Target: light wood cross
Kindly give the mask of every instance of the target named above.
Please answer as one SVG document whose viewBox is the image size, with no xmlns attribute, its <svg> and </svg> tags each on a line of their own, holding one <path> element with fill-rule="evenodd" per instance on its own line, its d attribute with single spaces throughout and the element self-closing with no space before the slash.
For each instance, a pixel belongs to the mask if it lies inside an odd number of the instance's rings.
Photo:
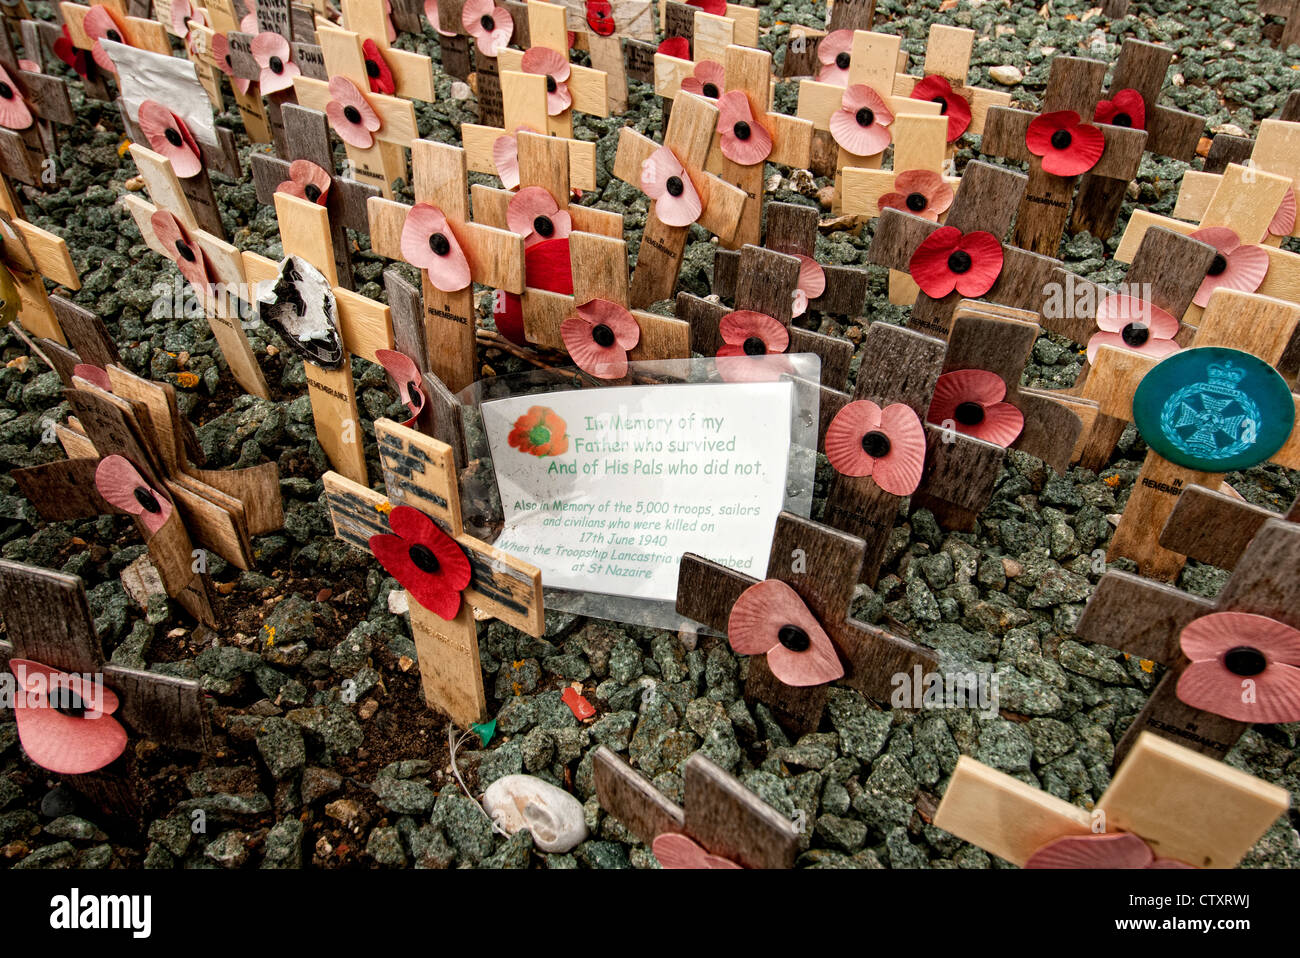
<svg viewBox="0 0 1300 958">
<path fill-rule="evenodd" d="M 954 92 L 970 104 L 971 120 L 965 134 L 978 136 L 982 135 L 989 112 L 993 107 L 1010 107 L 1012 95 L 1003 91 L 968 84 L 975 34 L 971 29 L 936 23 L 929 28 L 921 77 L 914 76 L 901 71 L 895 77 L 894 94 L 911 97 L 914 87 L 926 77 L 937 76 L 949 81 Z"/>
<path fill-rule="evenodd" d="M 821 39 L 827 34 L 839 30 L 853 30 L 870 31 L 873 26 L 876 0 L 841 0 L 830 5 L 823 30 L 805 26 L 801 24 L 791 24 L 782 65 L 781 76 L 786 78 L 814 76 L 819 72 L 820 64 L 818 50 Z"/>
<path fill-rule="evenodd" d="M 470 562 L 471 577 L 455 620 L 444 620 L 408 595 L 408 608 L 426 702 L 465 728 L 486 718 L 487 708 L 480 663 L 476 619 L 496 618 L 537 638 L 545 631 L 540 570 L 466 533 L 462 519 L 460 491 L 451 446 L 383 418 L 374 423 L 387 494 L 383 494 L 330 471 L 322 478 L 336 536 L 369 553 L 371 536 L 390 533 L 387 516 L 395 506 L 412 506 L 433 519 L 464 550 Z"/>
<path fill-rule="evenodd" d="M 83 581 L 79 577 L 0 559 L 0 599 L 7 639 L 0 642 L 0 665 L 12 671 L 11 659 L 34 661 L 61 672 L 88 677 L 101 675 L 104 685 L 118 697 L 118 709 L 111 715 L 134 733 L 164 746 L 205 753 L 211 746 L 210 722 L 200 682 L 118 664 L 107 659 L 94 624 Z M 135 760 L 135 749 L 128 748 L 122 757 L 97 772 L 60 777 L 107 811 L 134 819 L 141 815 L 141 797 L 130 773 Z"/>
<path fill-rule="evenodd" d="M 1148 845 L 1154 856 L 1202 868 L 1233 868 L 1291 804 L 1286 790 L 1150 734 L 1141 735 L 1092 810 L 1073 804 L 966 756 L 961 756 L 933 821 L 936 826 L 1020 867 L 1036 853 L 1059 839 L 1131 832 Z"/>
<path fill-rule="evenodd" d="M 1251 138 L 1224 133 L 1214 135 L 1200 171 L 1187 170 L 1184 174 L 1185 178 L 1188 174 L 1196 174 L 1190 183 L 1201 179 L 1201 174 L 1222 174 L 1229 163 L 1245 164 L 1252 156 L 1257 141 Z M 1289 123 L 1300 122 L 1300 90 L 1293 90 L 1284 102 L 1276 120 Z M 1198 191 L 1194 188 L 1189 194 L 1189 198 Z"/>
<path fill-rule="evenodd" d="M 117 24 L 121 26 L 121 42 L 130 46 L 170 56 L 171 48 L 167 32 L 161 24 L 145 17 L 132 15 L 125 0 L 104 0 L 96 5 L 105 7 L 113 14 Z M 64 0 L 59 5 L 63 23 L 67 28 L 74 48 L 90 53 L 96 42 L 86 32 L 84 23 L 93 6 Z M 87 88 L 89 93 L 99 90 L 107 91 L 107 87 L 96 87 L 92 85 Z M 99 76 L 112 75 L 107 71 L 100 71 Z"/>
<path fill-rule="evenodd" d="M 35 71 L 22 68 L 7 30 L 0 30 L 0 63 L 15 85 L 10 95 L 20 98 L 32 115 L 33 123 L 25 130 L 0 129 L 0 171 L 7 177 L 39 190 L 50 190 L 57 187 L 60 179 L 55 162 L 59 150 L 54 124 L 67 125 L 75 120 L 65 80 L 45 74 L 39 63 L 40 39 L 32 23 L 25 20 L 21 25 L 25 59 L 38 63 Z M 12 214 L 21 215 L 21 208 L 11 188 L 6 183 L 5 190 L 12 200 L 8 205 Z"/>
<path fill-rule="evenodd" d="M 1156 540 L 1183 489 L 1193 484 L 1217 488 L 1223 476 L 1173 464 L 1151 449 L 1147 454 L 1109 548 L 1108 559 L 1132 558 L 1144 575 L 1166 581 L 1174 580 L 1183 566 L 1186 557 L 1161 547 Z M 1300 326 L 1300 306 L 1220 288 L 1214 293 L 1189 346 L 1194 347 L 1218 346 L 1241 350 L 1275 366 Z M 1104 364 L 1100 356 L 1087 381 L 1084 395 L 1097 401 L 1101 413 L 1131 422 L 1133 396 L 1141 380 L 1157 363 L 1151 356 L 1104 345 L 1098 353 L 1113 353 Z M 1300 468 L 1300 428 L 1296 428 L 1285 445 L 1269 459 L 1287 468 Z"/>
<path fill-rule="evenodd" d="M 194 60 L 207 68 L 228 76 L 232 93 L 245 131 L 253 143 L 272 143 L 271 122 L 257 84 L 244 78 L 234 71 L 237 61 L 243 73 L 249 71 L 247 37 L 239 31 L 240 19 L 231 0 L 207 0 L 204 8 L 211 25 L 190 21 Z M 218 36 L 228 51 L 234 46 L 224 62 L 218 63 Z"/>
<path fill-rule="evenodd" d="M 701 752 L 693 753 L 682 766 L 684 805 L 680 806 L 666 798 L 645 776 L 635 770 L 607 746 L 601 744 L 593 754 L 593 780 L 599 804 L 641 842 L 652 847 L 656 838 L 666 834 L 683 834 L 709 854 L 748 868 L 787 869 L 793 867 L 801 837 L 798 827 Z"/>
<path fill-rule="evenodd" d="M 1029 181 L 1017 213 L 1012 245 L 1037 253 L 1055 256 L 1059 251 L 1078 177 L 1053 175 L 1042 168 L 1042 159 L 1030 152 L 1025 141 L 1028 128 L 1037 115 L 1027 111 L 995 106 L 990 109 L 980 147 L 985 154 L 1029 164 Z M 1106 69 L 1105 62 L 1077 57 L 1057 56 L 1052 60 L 1047 88 L 1041 104 L 1041 114 L 1073 110 L 1084 124 L 1091 124 Z M 1135 177 L 1146 145 L 1146 131 L 1107 125 L 1097 125 L 1104 137 L 1104 152 L 1089 172 L 1099 177 L 1128 181 Z"/>
<path fill-rule="evenodd" d="M 468 79 L 477 99 L 479 122 L 484 125 L 499 127 L 504 124 L 504 109 L 509 97 L 503 90 L 497 57 L 486 56 L 478 48 L 475 39 L 468 34 L 462 20 L 464 0 L 438 0 L 439 20 L 441 29 L 457 33 L 453 38 L 440 37 L 440 44 L 443 54 L 443 70 L 452 76 Z M 525 50 L 531 43 L 528 11 L 524 0 L 494 0 L 493 5 L 503 7 L 512 18 L 513 29 L 508 43 Z"/>
<path fill-rule="evenodd" d="M 80 289 L 81 283 L 65 240 L 28 222 L 13 211 L 0 212 L 0 268 L 7 270 L 17 288 L 20 300 L 17 318 L 24 328 L 33 334 L 64 345 L 67 341 L 47 291 L 46 280 L 74 291 Z"/>
<path fill-rule="evenodd" d="M 685 58 L 671 56 L 648 44 L 653 60 L 653 75 L 649 78 L 656 94 L 661 97 L 666 120 L 671 111 L 671 101 L 680 93 L 681 81 L 691 76 L 699 63 L 712 62 L 724 67 L 727 48 L 733 45 L 755 48 L 758 40 L 747 35 L 748 31 L 729 15 L 713 15 L 688 4 L 670 0 L 665 8 L 669 16 L 664 28 L 666 38 L 681 37 L 689 42 L 690 55 Z M 770 106 L 772 81 L 769 74 L 769 91 L 764 95 Z M 740 8 L 756 12 L 752 8 Z"/>
<path fill-rule="evenodd" d="M 1190 622 L 1208 614 L 1228 611 L 1264 616 L 1295 628 L 1300 626 L 1300 580 L 1294 573 L 1300 562 L 1300 525 L 1277 518 L 1265 521 L 1243 551 L 1217 597 L 1209 600 L 1133 574 L 1111 570 L 1103 576 L 1076 626 L 1077 635 L 1088 641 L 1100 643 L 1166 667 L 1165 673 L 1116 748 L 1121 756 L 1144 730 L 1175 740 L 1195 751 L 1223 759 L 1250 724 L 1192 707 L 1177 697 L 1178 680 L 1191 663 L 1180 647 L 1180 633 Z"/>
<path fill-rule="evenodd" d="M 1247 502 L 1229 487 L 1221 487 L 1218 491 L 1192 484 L 1182 491 L 1160 535 L 1160 544 L 1165 548 L 1196 560 L 1226 569 L 1233 569 L 1259 530 L 1270 520 L 1281 518 L 1293 523 L 1300 523 L 1300 497 L 1284 513 Z"/>
<path fill-rule="evenodd" d="M 473 294 L 473 282 L 518 294 L 524 291 L 524 238 L 513 233 L 470 221 L 470 207 L 465 150 L 420 138 L 411 143 L 415 203 L 431 205 L 443 213 L 469 264 L 472 282 L 460 291 L 446 292 L 437 289 L 426 270 L 421 270 L 424 311 L 424 340 L 432 372 L 455 393 L 477 379 L 475 330 L 477 314 Z M 401 236 L 410 207 L 377 196 L 368 202 L 373 252 L 402 261 Z"/>
</svg>

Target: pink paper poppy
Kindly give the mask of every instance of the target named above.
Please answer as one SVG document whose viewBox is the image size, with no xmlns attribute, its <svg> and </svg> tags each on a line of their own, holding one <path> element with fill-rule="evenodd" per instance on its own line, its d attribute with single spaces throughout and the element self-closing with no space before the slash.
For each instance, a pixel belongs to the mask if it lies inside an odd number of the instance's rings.
<svg viewBox="0 0 1300 958">
<path fill-rule="evenodd" d="M 393 95 L 396 91 L 395 79 L 378 45 L 374 40 L 366 38 L 362 46 L 363 59 L 370 92 L 386 95 Z"/>
<path fill-rule="evenodd" d="M 942 298 L 955 290 L 965 297 L 980 297 L 991 289 L 1000 275 L 1004 260 L 1003 246 L 993 234 L 983 231 L 974 231 L 964 234 L 955 227 L 943 226 L 933 232 L 916 248 L 909 261 L 909 273 L 923 292 L 934 299 Z"/>
<path fill-rule="evenodd" d="M 375 357 L 396 385 L 401 400 L 408 408 L 411 413 L 410 418 L 403 422 L 403 426 L 413 426 L 423 409 L 427 400 L 422 385 L 422 376 L 414 361 L 403 353 L 395 350 L 379 349 L 375 351 Z"/>
<path fill-rule="evenodd" d="M 961 369 L 941 375 L 936 384 L 926 421 L 944 428 L 952 428 L 962 434 L 1006 448 L 1012 444 L 1023 430 L 1024 421 L 1022 411 L 1003 400 L 1006 394 L 1006 382 L 994 372 L 979 369 Z"/>
<path fill-rule="evenodd" d="M 20 89 L 6 70 L 0 65 L 0 126 L 13 130 L 25 130 L 33 124 L 33 115 L 25 102 Z M 38 67 L 33 72 L 40 72 Z"/>
<path fill-rule="evenodd" d="M 818 58 L 822 66 L 816 79 L 820 82 L 845 87 L 849 86 L 849 74 L 851 63 L 851 51 L 854 31 L 845 29 L 831 31 L 818 42 Z"/>
<path fill-rule="evenodd" d="M 441 210 L 429 204 L 417 203 L 407 212 L 399 245 L 405 260 L 412 265 L 426 270 L 433 285 L 442 292 L 454 292 L 465 288 L 471 284 L 471 268 L 449 222 Z"/>
<path fill-rule="evenodd" d="M 595 299 L 577 307 L 576 314 L 561 323 L 561 335 L 570 356 L 578 367 L 589 374 L 602 379 L 619 379 L 627 374 L 628 362 L 627 353 L 638 344 L 640 336 L 640 328 L 632 314 L 622 305 L 603 299 Z"/>
<path fill-rule="evenodd" d="M 897 496 L 908 496 L 919 486 L 927 447 L 924 428 L 915 412 L 906 404 L 896 403 L 882 408 L 869 400 L 860 400 L 848 404 L 837 413 L 827 429 L 824 448 L 831 466 L 843 475 L 858 477 L 871 476 L 882 490 Z"/>
<path fill-rule="evenodd" d="M 1078 114 L 1068 110 L 1042 114 L 1030 122 L 1026 134 L 1026 146 L 1030 153 L 1041 158 L 1042 169 L 1050 174 L 1066 177 L 1076 176 L 1089 170 L 1100 160 L 1105 148 L 1105 138 L 1103 132 L 1095 126 L 1082 122 Z"/>
<path fill-rule="evenodd" d="M 703 211 L 703 204 L 690 177 L 671 149 L 666 146 L 660 146 L 642 163 L 640 184 L 645 193 L 655 202 L 655 214 L 665 225 L 681 227 L 688 226 L 696 221 Z"/>
<path fill-rule="evenodd" d="M 719 99 L 725 91 L 725 70 L 722 64 L 709 60 L 702 60 L 695 65 L 692 75 L 683 79 L 680 86 L 682 91 L 712 99 Z"/>
<path fill-rule="evenodd" d="M 572 97 L 566 82 L 570 76 L 571 66 L 569 60 L 561 53 L 546 47 L 535 46 L 528 49 L 520 60 L 523 73 L 546 76 L 547 88 L 547 113 L 551 116 L 559 115 L 572 106 Z"/>
<path fill-rule="evenodd" d="M 1272 236 L 1285 237 L 1291 235 L 1295 228 L 1297 211 L 1297 202 L 1294 188 L 1289 188 L 1285 193 L 1282 200 L 1267 229 L 1267 233 Z"/>
<path fill-rule="evenodd" d="M 1139 837 L 1130 833 L 1102 834 L 1070 836 L 1055 840 L 1037 850 L 1026 861 L 1024 867 L 1030 869 L 1180 869 L 1194 867 L 1173 859 L 1157 858 L 1149 846 Z"/>
<path fill-rule="evenodd" d="M 437 0 L 424 0 L 423 6 L 426 17 L 437 33 L 442 36 L 451 37 L 457 35 L 456 31 L 443 28 L 440 23 L 440 15 Z"/>
<path fill-rule="evenodd" d="M 808 309 L 810 302 L 822 296 L 826 287 L 825 271 L 814 259 L 801 254 L 795 254 L 801 263 L 797 285 L 792 295 L 792 317 L 802 316 Z"/>
<path fill-rule="evenodd" d="M 1213 292 L 1219 288 L 1254 293 L 1262 284 L 1269 269 L 1269 255 L 1262 246 L 1242 244 L 1236 232 L 1226 227 L 1208 227 L 1192 232 L 1191 238 L 1215 247 L 1217 253 L 1193 299 L 1194 304 L 1202 307 L 1207 306 Z"/>
<path fill-rule="evenodd" d="M 660 41 L 655 52 L 679 59 L 691 60 L 690 40 L 684 37 L 670 37 Z M 588 0 L 588 2 L 595 2 L 595 0 Z"/>
<path fill-rule="evenodd" d="M 193 20 L 207 26 L 207 19 L 201 10 L 195 7 L 187 0 L 173 0 L 171 11 L 171 24 L 173 32 L 178 36 L 188 38 L 190 33 L 189 21 Z"/>
<path fill-rule="evenodd" d="M 518 162 L 518 134 L 523 131 L 534 132 L 530 127 L 520 125 L 513 133 L 500 136 L 493 141 L 492 153 L 495 169 L 505 188 L 512 191 L 520 186 L 520 176 Z"/>
<path fill-rule="evenodd" d="M 53 773 L 71 775 L 93 772 L 108 766 L 126 750 L 127 738 L 126 729 L 111 715 L 119 708 L 119 700 L 112 691 L 84 680 L 80 675 L 66 673 L 28 659 L 12 658 L 8 668 L 15 675 L 19 689 L 14 698 L 14 713 L 20 742 L 28 757 L 39 766 Z"/>
<path fill-rule="evenodd" d="M 138 518 L 149 534 L 157 533 L 165 524 L 171 515 L 172 505 L 162 493 L 151 488 L 131 463 L 121 455 L 109 455 L 100 460 L 95 473 L 95 485 L 101 496 L 112 505 Z"/>
<path fill-rule="evenodd" d="M 184 277 L 197 289 L 204 290 L 210 283 L 208 267 L 205 256 L 201 248 L 190 235 L 188 231 L 173 214 L 165 210 L 156 210 L 150 220 L 155 236 L 168 257 L 172 259 Z"/>
<path fill-rule="evenodd" d="M 114 12 L 101 4 L 94 4 L 83 19 L 83 28 L 88 38 L 92 40 L 91 55 L 96 65 L 105 70 L 115 74 L 117 70 L 106 50 L 102 46 L 100 41 L 105 39 L 119 43 L 126 44 L 125 30 Z"/>
<path fill-rule="evenodd" d="M 397 39 L 397 31 L 392 18 L 392 5 L 391 0 L 384 0 L 384 16 L 387 40 L 390 44 Z"/>
<path fill-rule="evenodd" d="M 742 166 L 753 166 L 766 160 L 772 150 L 772 138 L 765 126 L 756 120 L 747 94 L 742 89 L 725 93 L 718 101 L 719 114 L 716 126 L 720 136 L 720 150 L 727 159 Z"/>
<path fill-rule="evenodd" d="M 247 14 L 239 21 L 239 32 L 251 35 L 256 35 L 259 31 L 257 18 L 256 5 L 250 2 L 246 2 Z"/>
<path fill-rule="evenodd" d="M 945 181 L 942 175 L 933 171 L 916 169 L 897 173 L 894 180 L 894 190 L 881 196 L 878 200 L 878 209 L 895 208 L 935 222 L 950 208 L 954 198 L 954 190 Z"/>
<path fill-rule="evenodd" d="M 888 147 L 891 141 L 890 125 L 894 117 L 882 98 L 871 88 L 863 84 L 857 84 L 847 88 L 842 99 L 842 107 L 830 116 L 829 127 L 835 141 L 848 152 L 857 156 L 873 156 L 882 152 Z"/>
<path fill-rule="evenodd" d="M 478 51 L 485 56 L 496 57 L 501 49 L 505 48 L 509 43 L 513 33 L 513 20 L 508 10 L 500 6 L 494 6 L 491 0 L 467 0 L 462 9 L 462 26 L 475 40 Z"/>
<path fill-rule="evenodd" d="M 217 33 L 213 35 L 212 46 L 212 54 L 219 69 L 230 79 L 232 87 L 242 94 L 246 93 L 252 84 L 250 80 L 235 75 L 228 36 L 222 33 Z"/>
<path fill-rule="evenodd" d="M 18 58 L 17 64 L 20 71 L 32 73 L 38 73 L 42 72 L 41 65 L 35 61 L 24 58 Z"/>
<path fill-rule="evenodd" d="M 1153 304 L 1128 294 L 1108 294 L 1097 307 L 1096 320 L 1100 332 L 1092 336 L 1087 343 L 1087 355 L 1090 362 L 1094 361 L 1099 348 L 1104 345 L 1114 346 L 1162 358 L 1180 349 L 1174 339 L 1180 328 L 1180 320 Z"/>
<path fill-rule="evenodd" d="M 329 80 L 328 89 L 331 99 L 326 106 L 326 113 L 331 126 L 345 143 L 361 149 L 368 149 L 374 144 L 374 135 L 382 126 L 379 116 L 370 105 L 364 94 L 353 81 L 343 75 L 336 75 Z"/>
<path fill-rule="evenodd" d="M 1300 721 L 1300 630 L 1262 615 L 1237 612 L 1220 612 L 1203 616 L 1188 624 L 1180 634 L 1180 648 L 1191 664 L 1178 679 L 1176 694 L 1184 704 L 1241 722 L 1273 724 Z"/>
<path fill-rule="evenodd" d="M 138 123 L 151 149 L 169 161 L 176 176 L 183 179 L 198 175 L 203 169 L 200 149 L 183 120 L 157 101 L 146 100 L 139 106 Z"/>
<path fill-rule="evenodd" d="M 107 392 L 112 393 L 111 382 L 105 369 L 95 365 L 86 363 L 79 363 L 73 366 L 73 376 L 84 380 Z"/>
<path fill-rule="evenodd" d="M 322 206 L 326 205 L 328 194 L 332 181 L 330 173 L 311 161 L 299 159 L 291 162 L 289 172 L 290 178 L 277 185 L 276 191 L 302 199 Z"/>
<path fill-rule="evenodd" d="M 731 648 L 740 655 L 766 655 L 768 665 L 775 677 L 785 684 L 796 687 L 807 687 L 825 684 L 843 677 L 844 671 L 833 643 L 798 594 L 785 581 L 769 579 L 746 588 L 730 611 L 727 630 Z"/>
<path fill-rule="evenodd" d="M 369 539 L 370 549 L 386 571 L 396 579 L 416 602 L 445 620 L 455 619 L 460 609 L 463 590 L 470 584 L 472 576 L 470 563 L 461 546 L 424 513 L 410 506 L 401 505 L 393 507 L 388 516 L 389 526 L 394 534 L 376 534 Z"/>
<path fill-rule="evenodd" d="M 766 361 L 762 358 L 784 354 L 789 345 L 789 330 L 776 319 L 764 313 L 748 310 L 728 312 L 719 322 L 719 333 L 724 343 L 718 348 L 716 364 L 720 377 L 729 382 L 750 382 L 773 381 L 788 368 L 784 362 Z"/>
<path fill-rule="evenodd" d="M 910 98 L 940 104 L 940 114 L 946 117 L 948 122 L 947 141 L 951 144 L 963 135 L 971 124 L 972 113 L 969 101 L 953 89 L 949 80 L 939 75 L 931 75 L 924 78 L 913 87 Z"/>
<path fill-rule="evenodd" d="M 1119 91 L 1110 99 L 1099 101 L 1094 111 L 1094 122 L 1141 130 L 1145 130 L 1145 100 L 1139 91 L 1125 88 Z"/>
<path fill-rule="evenodd" d="M 543 187 L 526 187 L 514 195 L 509 201 L 507 209 L 507 226 L 513 232 L 524 237 L 526 247 L 545 240 L 568 237 L 572 228 L 572 220 L 568 210 L 560 210 L 555 200 Z"/>
<path fill-rule="evenodd" d="M 652 843 L 652 852 L 663 869 L 741 869 L 739 865 L 723 857 L 709 854 L 696 842 L 684 835 L 677 833 L 663 833 L 655 837 Z"/>
<path fill-rule="evenodd" d="M 293 77 L 300 74 L 300 68 L 290 60 L 291 50 L 289 41 L 280 34 L 270 31 L 263 31 L 253 38 L 250 44 L 250 53 L 260 69 L 258 81 L 262 94 L 269 94 L 292 88 Z"/>
</svg>

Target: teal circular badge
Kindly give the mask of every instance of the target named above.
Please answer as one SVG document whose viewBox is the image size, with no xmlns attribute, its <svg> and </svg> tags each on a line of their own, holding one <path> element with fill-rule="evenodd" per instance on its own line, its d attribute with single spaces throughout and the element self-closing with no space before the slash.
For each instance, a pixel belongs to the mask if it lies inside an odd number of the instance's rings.
<svg viewBox="0 0 1300 958">
<path fill-rule="evenodd" d="M 1266 362 L 1244 351 L 1221 347 L 1203 347 L 1182 350 L 1161 361 L 1146 374 L 1135 392 L 1133 402 L 1134 424 L 1150 448 L 1166 459 L 1185 468 L 1220 474 L 1246 468 L 1269 459 L 1284 445 L 1293 430 L 1296 406 L 1285 380 Z"/>
</svg>

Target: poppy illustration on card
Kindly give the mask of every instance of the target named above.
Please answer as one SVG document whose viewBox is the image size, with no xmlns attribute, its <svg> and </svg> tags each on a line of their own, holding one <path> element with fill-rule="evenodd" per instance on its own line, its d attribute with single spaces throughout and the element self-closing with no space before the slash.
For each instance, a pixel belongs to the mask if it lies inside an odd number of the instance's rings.
<svg viewBox="0 0 1300 958">
<path fill-rule="evenodd" d="M 568 451 L 569 445 L 565 421 L 547 406 L 534 406 L 516 420 L 508 438 L 509 445 L 523 453 L 541 458 L 561 455 Z"/>
</svg>

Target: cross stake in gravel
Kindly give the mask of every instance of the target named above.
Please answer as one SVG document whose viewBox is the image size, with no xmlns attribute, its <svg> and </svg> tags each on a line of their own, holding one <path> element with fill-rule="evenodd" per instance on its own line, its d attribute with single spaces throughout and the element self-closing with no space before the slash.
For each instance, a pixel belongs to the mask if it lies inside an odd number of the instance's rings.
<svg viewBox="0 0 1300 958">
<path fill-rule="evenodd" d="M 1034 867 L 1143 867 L 1136 863 L 1118 864 L 1120 838 L 1107 836 L 1132 835 L 1147 845 L 1152 857 L 1207 868 L 1231 868 L 1238 863 L 1290 804 L 1285 790 L 1148 733 L 1140 736 L 1091 812 L 966 756 L 961 756 L 934 820 L 934 825 L 1020 867 L 1031 861 Z M 1138 859 L 1145 855 L 1140 848 L 1129 854 Z"/>
<path fill-rule="evenodd" d="M 1285 21 L 1278 41 L 1278 47 L 1283 50 L 1296 43 L 1300 43 L 1300 2 L 1296 0 L 1261 0 L 1259 11 L 1261 15 L 1282 17 Z"/>
<path fill-rule="evenodd" d="M 395 506 L 413 506 L 435 521 L 462 549 L 470 561 L 471 577 L 455 618 L 447 621 L 423 606 L 408 592 L 408 606 L 426 703 L 444 712 L 465 729 L 486 718 L 486 702 L 479 657 L 476 619 L 496 618 L 537 638 L 545 629 L 540 570 L 464 532 L 460 494 L 452 449 L 445 444 L 382 418 L 375 425 L 387 496 L 331 472 L 323 476 L 326 497 L 337 537 L 369 553 L 371 536 L 391 533 L 387 517 Z"/>
<path fill-rule="evenodd" d="M 1227 486 L 1225 490 L 1214 490 L 1194 485 L 1185 488 L 1179 497 L 1160 535 L 1160 544 L 1165 548 L 1196 560 L 1226 569 L 1233 569 L 1254 537 L 1268 520 L 1283 518 L 1292 523 L 1300 523 L 1300 499 L 1295 500 L 1285 513 L 1246 502 Z"/>
</svg>

